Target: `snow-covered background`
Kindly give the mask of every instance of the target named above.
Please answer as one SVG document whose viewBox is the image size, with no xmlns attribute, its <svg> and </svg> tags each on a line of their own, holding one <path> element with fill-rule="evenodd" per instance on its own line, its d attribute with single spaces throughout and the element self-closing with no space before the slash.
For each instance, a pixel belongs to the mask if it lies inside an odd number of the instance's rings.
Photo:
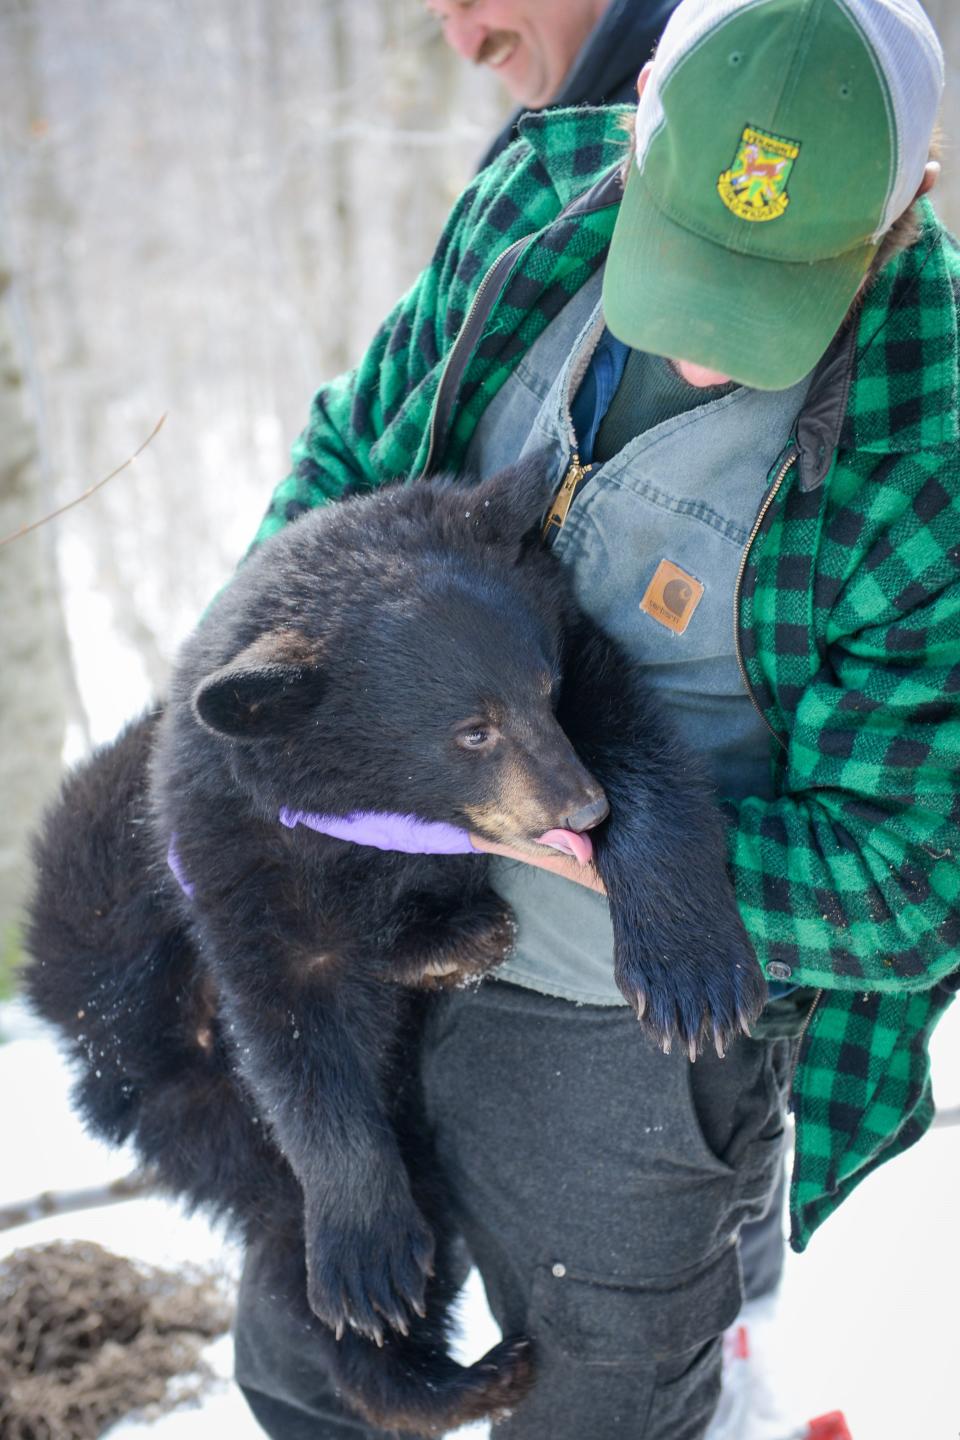
<svg viewBox="0 0 960 1440">
<path fill-rule="evenodd" d="M 757 1358 L 785 1415 L 796 1422 L 840 1408 L 846 1415 L 854 1440 L 955 1440 L 960 1430 L 960 1207 L 960 1125 L 937 1127 L 910 1152 L 868 1179 L 815 1238 L 804 1257 L 789 1255 L 783 1288 L 774 1310 L 753 1330 Z M 67 1102 L 68 1074 L 49 1035 L 16 1005 L 0 1006 L 0 1095 L 0 1205 L 45 1191 L 102 1183 L 127 1173 L 132 1160 L 84 1135 Z M 121 1254 L 173 1267 L 188 1261 L 208 1262 L 235 1276 L 239 1261 L 237 1250 L 199 1218 L 187 1218 L 166 1201 L 146 1198 L 42 1220 L 0 1234 L 0 1253 L 54 1239 L 92 1239 Z M 255 1440 L 261 1435 L 230 1379 L 232 1352 L 226 1336 L 208 1352 L 222 1378 L 201 1405 L 140 1423 L 122 1422 L 109 1433 L 117 1440 L 163 1440 L 209 1440 L 210 1436 Z M 932 1051 L 939 1106 L 960 1106 L 960 1007 L 952 1009 L 936 1034 Z M 463 1300 L 462 1355 L 473 1359 L 497 1336 L 474 1275 Z M 737 1433 L 724 1440 L 788 1440 L 788 1429 Z M 458 1433 L 476 1440 L 486 1432 L 479 1426 Z"/>
<path fill-rule="evenodd" d="M 15 919 L 25 879 L 24 840 L 68 756 L 108 737 L 162 685 L 173 650 L 249 542 L 317 383 L 354 362 L 381 317 L 428 257 L 449 206 L 508 107 L 492 76 L 456 60 L 417 0 L 15 0 L 0 0 L 0 536 L 72 497 L 126 459 L 166 411 L 166 426 L 140 460 L 88 504 L 0 554 L 0 970 L 16 948 Z M 790 1256 L 782 1297 L 758 1335 L 771 1385 L 795 1420 L 841 1407 L 857 1440 L 955 1440 L 960 1433 L 960 1244 L 957 1237 L 960 1127 L 941 1128 L 863 1185 L 800 1258 Z M 0 1009 L 0 1204 L 48 1190 L 98 1184 L 127 1172 L 132 1162 L 84 1137 L 67 1104 L 68 1078 L 51 1039 L 10 1002 Z M 0 1231 L 0 1253 L 54 1238 L 92 1238 L 123 1254 L 167 1265 L 206 1259 L 235 1273 L 239 1258 L 219 1234 L 158 1199 L 142 1199 Z M 152 1423 L 157 1440 L 253 1439 L 258 1433 L 230 1379 L 230 1341 L 212 1347 L 223 1381 L 202 1406 Z M 941 211 L 960 226 L 960 185 L 955 136 L 960 128 L 960 7 L 955 0 L 928 0 L 946 42 L 949 72 Z M 942 1106 L 960 1106 L 960 1008 L 954 1008 L 934 1041 L 937 1094 Z M 464 1302 L 464 1348 L 475 1355 L 487 1347 L 492 1326 L 475 1280 Z M 146 1428 L 122 1424 L 113 1436 L 135 1440 Z"/>
</svg>

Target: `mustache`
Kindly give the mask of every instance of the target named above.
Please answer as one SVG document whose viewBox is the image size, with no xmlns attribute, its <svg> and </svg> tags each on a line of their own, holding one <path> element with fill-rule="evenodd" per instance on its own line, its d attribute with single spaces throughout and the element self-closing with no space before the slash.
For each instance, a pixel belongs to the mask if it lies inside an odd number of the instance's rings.
<svg viewBox="0 0 960 1440">
<path fill-rule="evenodd" d="M 517 36 L 512 32 L 504 31 L 495 31 L 485 36 L 474 58 L 474 64 L 482 65 L 516 43 Z"/>
</svg>

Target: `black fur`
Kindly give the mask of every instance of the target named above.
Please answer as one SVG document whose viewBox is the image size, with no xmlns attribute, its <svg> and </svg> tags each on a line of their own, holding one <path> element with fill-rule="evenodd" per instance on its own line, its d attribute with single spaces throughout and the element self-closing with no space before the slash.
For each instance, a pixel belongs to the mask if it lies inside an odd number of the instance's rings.
<svg viewBox="0 0 960 1440">
<path fill-rule="evenodd" d="M 467 1369 L 449 1359 L 445 1341 L 453 1286 L 449 1209 L 423 1124 L 417 1060 L 425 990 L 481 976 L 509 952 L 511 921 L 478 856 L 406 856 L 348 844 L 277 822 L 280 807 L 317 812 L 396 811 L 464 826 L 498 841 L 531 848 L 540 833 L 600 809 L 602 784 L 612 812 L 594 833 L 598 868 L 612 900 L 618 985 L 658 1044 L 723 1045 L 761 1009 L 765 989 L 727 881 L 723 830 L 695 764 L 669 736 L 633 666 L 575 607 L 566 575 L 532 530 L 549 497 L 543 476 L 531 465 L 469 489 L 438 482 L 391 489 L 307 515 L 262 547 L 218 600 L 183 653 L 164 714 L 147 716 L 68 781 L 40 841 L 27 982 L 34 1004 L 70 1036 L 82 1066 L 76 1095 L 87 1121 L 114 1141 L 130 1138 L 178 1194 L 231 1216 L 249 1236 L 270 1227 L 293 1266 L 307 1250 L 307 1294 L 334 1379 L 357 1409 L 377 1424 L 430 1435 L 512 1406 L 530 1383 L 528 1342 L 515 1337 Z M 187 902 L 165 864 L 171 834 L 195 895 Z"/>
</svg>

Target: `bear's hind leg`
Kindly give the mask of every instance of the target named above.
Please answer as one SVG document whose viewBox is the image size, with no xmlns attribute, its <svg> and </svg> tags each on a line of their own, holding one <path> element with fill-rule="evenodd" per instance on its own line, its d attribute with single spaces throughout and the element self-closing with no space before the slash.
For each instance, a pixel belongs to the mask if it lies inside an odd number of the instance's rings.
<svg viewBox="0 0 960 1440">
<path fill-rule="evenodd" d="M 448 1354 L 448 1311 L 457 1289 L 444 1274 L 444 1261 L 439 1259 L 437 1274 L 427 1287 L 424 1317 L 414 1317 L 407 1336 L 387 1332 L 381 1347 L 349 1331 L 339 1341 L 327 1330 L 323 1340 L 329 1372 L 351 1407 L 367 1421 L 381 1428 L 418 1436 L 442 1436 L 474 1420 L 500 1420 L 514 1408 L 528 1392 L 533 1380 L 532 1343 L 522 1335 L 503 1340 L 470 1366 L 462 1366 Z"/>
</svg>

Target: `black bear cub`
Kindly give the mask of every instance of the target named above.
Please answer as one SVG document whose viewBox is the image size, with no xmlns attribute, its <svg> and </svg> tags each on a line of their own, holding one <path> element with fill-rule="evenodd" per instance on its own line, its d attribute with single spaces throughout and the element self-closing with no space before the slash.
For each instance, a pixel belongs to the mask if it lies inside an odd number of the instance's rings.
<svg viewBox="0 0 960 1440">
<path fill-rule="evenodd" d="M 117 1142 L 129 1138 L 176 1192 L 233 1218 L 249 1237 L 267 1230 L 306 1266 L 305 1291 L 329 1369 L 348 1402 L 376 1425 L 435 1435 L 473 1418 L 501 1415 L 521 1398 L 532 1375 L 528 1341 L 509 1337 L 474 1366 L 460 1367 L 447 1353 L 448 1314 L 455 1288 L 450 1212 L 421 1111 L 417 1047 L 429 990 L 478 978 L 508 954 L 513 928 L 480 854 L 401 854 L 321 834 L 290 816 L 412 815 L 531 851 L 561 834 L 578 854 L 591 850 L 611 900 L 617 983 L 656 1043 L 722 1047 L 760 1011 L 765 988 L 726 878 L 724 833 L 698 769 L 661 723 L 636 669 L 578 610 L 562 567 L 536 536 L 550 490 L 535 464 L 468 488 L 438 481 L 388 489 L 304 516 L 252 555 L 183 651 L 164 712 L 145 717 L 68 781 L 39 841 L 28 988 L 37 1008 L 67 1032 L 81 1065 L 76 1098 L 91 1125 Z M 659 855 L 697 856 L 696 893 Z"/>
</svg>

